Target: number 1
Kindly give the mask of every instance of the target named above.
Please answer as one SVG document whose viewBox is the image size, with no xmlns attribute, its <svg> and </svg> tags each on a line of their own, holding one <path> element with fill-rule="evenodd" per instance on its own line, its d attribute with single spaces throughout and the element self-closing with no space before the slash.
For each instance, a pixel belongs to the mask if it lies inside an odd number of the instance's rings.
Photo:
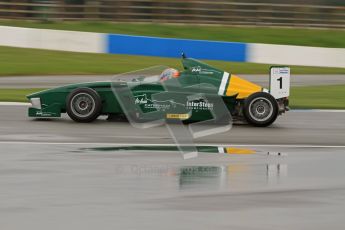
<svg viewBox="0 0 345 230">
<path fill-rule="evenodd" d="M 278 78 L 277 81 L 279 81 L 280 87 L 281 90 L 282 88 L 282 77 Z"/>
</svg>

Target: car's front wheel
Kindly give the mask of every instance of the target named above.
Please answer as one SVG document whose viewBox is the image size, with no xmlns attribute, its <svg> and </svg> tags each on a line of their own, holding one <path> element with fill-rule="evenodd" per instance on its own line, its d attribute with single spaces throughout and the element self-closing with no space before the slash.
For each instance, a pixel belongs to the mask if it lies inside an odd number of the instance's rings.
<svg viewBox="0 0 345 230">
<path fill-rule="evenodd" d="M 66 102 L 66 111 L 70 118 L 77 122 L 91 122 L 95 120 L 99 116 L 101 111 L 102 103 L 101 99 L 98 93 L 94 90 L 90 88 L 77 88 L 70 93 L 67 97 Z"/>
<path fill-rule="evenodd" d="M 247 121 L 251 124 L 255 126 L 263 127 L 268 126 L 273 123 L 276 119 L 278 115 L 278 105 L 274 97 L 268 93 L 262 92 L 258 92 L 251 95 L 245 100 L 244 105 L 244 116 Z"/>
</svg>

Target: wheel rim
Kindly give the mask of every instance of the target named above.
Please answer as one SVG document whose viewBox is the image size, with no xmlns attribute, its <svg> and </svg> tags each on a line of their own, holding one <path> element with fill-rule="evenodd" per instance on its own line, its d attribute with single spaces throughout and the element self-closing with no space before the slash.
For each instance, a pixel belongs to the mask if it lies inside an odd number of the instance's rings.
<svg viewBox="0 0 345 230">
<path fill-rule="evenodd" d="M 90 95 L 86 93 L 78 93 L 71 99 L 70 106 L 72 111 L 76 116 L 81 117 L 87 117 L 91 115 L 94 112 L 95 108 L 95 102 L 94 98 Z"/>
<path fill-rule="evenodd" d="M 266 98 L 262 97 L 259 97 L 252 101 L 249 106 L 249 112 L 251 117 L 257 121 L 264 121 L 269 120 L 273 113 L 273 106 L 271 102 L 271 101 Z"/>
</svg>

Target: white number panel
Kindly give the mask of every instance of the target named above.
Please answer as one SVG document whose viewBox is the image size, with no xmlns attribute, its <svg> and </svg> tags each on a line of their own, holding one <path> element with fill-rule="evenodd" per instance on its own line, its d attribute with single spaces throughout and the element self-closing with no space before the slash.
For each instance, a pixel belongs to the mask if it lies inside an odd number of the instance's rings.
<svg viewBox="0 0 345 230">
<path fill-rule="evenodd" d="M 271 67 L 270 70 L 270 93 L 273 97 L 277 99 L 285 97 L 288 97 L 290 92 L 290 68 L 288 67 Z"/>
</svg>

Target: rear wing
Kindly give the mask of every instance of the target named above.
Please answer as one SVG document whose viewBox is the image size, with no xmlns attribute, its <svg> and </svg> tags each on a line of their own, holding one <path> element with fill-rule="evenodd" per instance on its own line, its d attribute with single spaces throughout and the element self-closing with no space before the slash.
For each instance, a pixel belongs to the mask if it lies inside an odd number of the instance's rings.
<svg viewBox="0 0 345 230">
<path fill-rule="evenodd" d="M 290 93 L 290 69 L 289 67 L 277 66 L 270 67 L 269 87 L 269 91 L 272 96 L 276 99 L 285 98 L 283 97 L 288 97 Z"/>
</svg>

